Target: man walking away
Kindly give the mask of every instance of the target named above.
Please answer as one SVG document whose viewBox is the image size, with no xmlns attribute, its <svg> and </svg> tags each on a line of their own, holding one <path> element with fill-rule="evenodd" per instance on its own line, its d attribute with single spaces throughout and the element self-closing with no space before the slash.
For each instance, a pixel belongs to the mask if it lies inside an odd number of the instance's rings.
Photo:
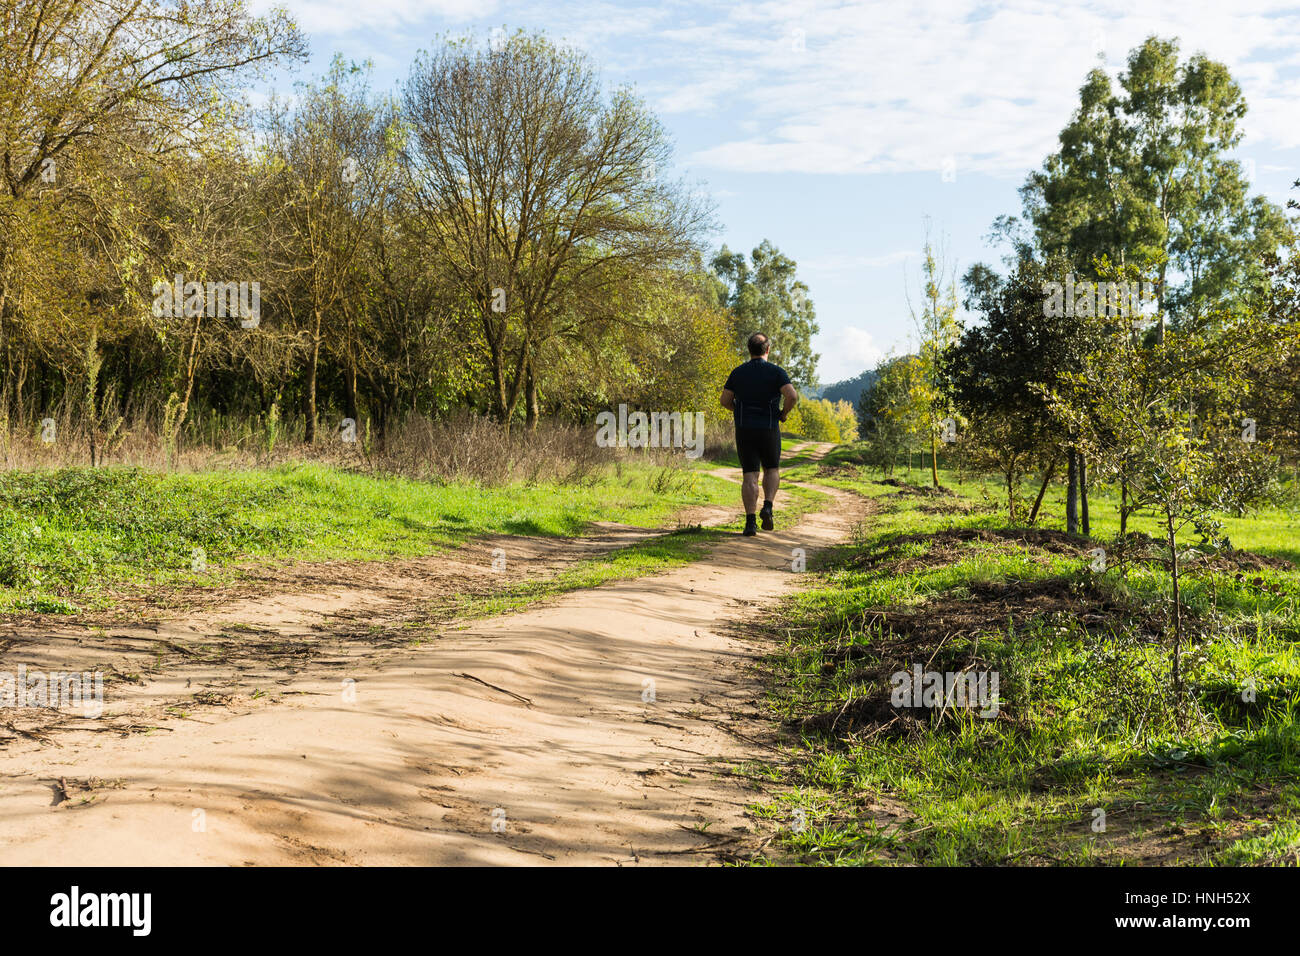
<svg viewBox="0 0 1300 956">
<path fill-rule="evenodd" d="M 757 535 L 758 528 L 756 514 L 759 492 L 759 472 L 761 466 L 764 503 L 759 516 L 764 530 L 773 530 L 773 505 L 779 487 L 780 441 L 780 426 L 798 401 L 798 395 L 785 370 L 766 361 L 771 346 L 766 335 L 756 331 L 748 340 L 749 361 L 739 366 L 730 373 L 720 397 L 722 407 L 731 410 L 735 419 L 737 451 L 743 475 L 742 498 L 746 513 L 745 536 Z"/>
</svg>

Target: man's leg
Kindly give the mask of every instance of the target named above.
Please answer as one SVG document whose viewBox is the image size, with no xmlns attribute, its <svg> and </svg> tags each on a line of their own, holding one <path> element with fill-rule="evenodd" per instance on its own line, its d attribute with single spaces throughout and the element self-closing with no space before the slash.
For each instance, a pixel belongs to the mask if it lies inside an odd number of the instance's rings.
<svg viewBox="0 0 1300 956">
<path fill-rule="evenodd" d="M 759 471 L 743 472 L 742 491 L 742 499 L 746 514 L 746 522 L 745 535 L 751 535 L 757 531 L 756 519 L 756 513 L 758 509 L 759 489 Z"/>
<path fill-rule="evenodd" d="M 774 502 L 779 486 L 779 470 L 781 453 L 780 434 L 779 430 L 774 429 L 765 434 L 761 452 L 763 471 L 764 503 L 760 515 L 762 530 L 774 530 L 773 510 Z"/>
<path fill-rule="evenodd" d="M 762 529 L 767 530 L 773 530 L 774 526 L 773 513 L 773 506 L 779 487 L 780 480 L 779 475 L 779 468 L 764 468 L 762 480 L 764 503 L 760 515 L 762 522 Z"/>
<path fill-rule="evenodd" d="M 742 499 L 746 513 L 745 536 L 755 536 L 758 530 L 756 514 L 759 496 L 759 477 L 762 460 L 762 451 L 758 444 L 753 430 L 736 428 L 736 442 L 739 462 L 742 472 Z"/>
</svg>

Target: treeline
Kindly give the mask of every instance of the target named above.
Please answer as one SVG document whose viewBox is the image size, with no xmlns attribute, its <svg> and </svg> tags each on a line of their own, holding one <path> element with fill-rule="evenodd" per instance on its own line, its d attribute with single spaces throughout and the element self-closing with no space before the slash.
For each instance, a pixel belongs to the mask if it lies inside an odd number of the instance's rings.
<svg viewBox="0 0 1300 956">
<path fill-rule="evenodd" d="M 398 92 L 384 96 L 371 89 L 367 69 L 335 59 L 326 76 L 254 111 L 238 95 L 253 81 L 306 56 L 305 40 L 285 13 L 253 17 L 240 0 L 85 3 L 81 0 L 0 0 L 0 133 L 4 186 L 0 199 L 0 436 L 34 436 L 72 427 L 93 462 L 104 459 L 132 428 L 152 428 L 169 450 L 183 438 L 220 440 L 219 423 L 255 421 L 312 442 L 338 432 L 343 418 L 380 446 L 405 415 L 443 419 L 467 412 L 531 430 L 544 415 L 582 423 L 619 401 L 643 408 L 715 411 L 717 394 L 753 323 L 761 321 L 789 366 L 810 377 L 815 314 L 791 262 L 765 241 L 749 260 L 726 251 L 710 260 L 701 244 L 713 226 L 710 202 L 688 183 L 668 179 L 672 150 L 660 122 L 630 90 L 606 88 L 585 55 L 522 32 L 492 43 L 450 38 L 416 60 Z"/>
</svg>

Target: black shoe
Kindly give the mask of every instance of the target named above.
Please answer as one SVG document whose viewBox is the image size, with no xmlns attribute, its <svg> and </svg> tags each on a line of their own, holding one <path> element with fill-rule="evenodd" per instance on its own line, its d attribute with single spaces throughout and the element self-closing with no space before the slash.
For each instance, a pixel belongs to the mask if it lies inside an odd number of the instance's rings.
<svg viewBox="0 0 1300 956">
<path fill-rule="evenodd" d="M 774 529 L 773 511 L 772 508 L 766 506 L 760 512 L 761 526 L 763 530 L 769 531 Z"/>
<path fill-rule="evenodd" d="M 755 536 L 758 530 L 755 516 L 751 515 L 747 515 L 746 523 L 743 534 L 746 536 Z"/>
</svg>

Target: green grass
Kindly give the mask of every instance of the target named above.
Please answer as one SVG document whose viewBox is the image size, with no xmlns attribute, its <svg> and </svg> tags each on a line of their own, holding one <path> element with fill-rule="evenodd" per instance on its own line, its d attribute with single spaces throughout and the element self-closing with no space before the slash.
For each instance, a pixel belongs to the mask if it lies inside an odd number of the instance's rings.
<svg viewBox="0 0 1300 956">
<path fill-rule="evenodd" d="M 1096 543 L 1059 534 L 1061 508 L 1052 503 L 1041 522 L 1059 531 L 1043 538 L 1007 528 L 993 479 L 968 478 L 957 497 L 902 493 L 859 466 L 850 446 L 797 473 L 871 496 L 878 504 L 860 540 L 840 550 L 818 574 L 813 588 L 787 601 L 771 622 L 780 647 L 770 660 L 769 710 L 796 733 L 787 759 L 745 771 L 779 780 L 779 793 L 756 809 L 777 823 L 776 860 L 840 864 L 1190 864 L 1296 863 L 1300 847 L 1300 569 L 1283 567 L 1201 570 L 1187 581 L 1194 632 L 1184 657 L 1187 692 L 1180 701 L 1171 690 L 1165 621 L 1169 576 L 1155 561 L 1137 565 L 1129 574 L 1091 572 L 1086 551 Z M 902 709 L 891 705 L 889 675 L 918 662 L 927 670 L 956 671 L 970 664 L 999 673 L 999 715 L 986 720 L 970 710 Z M 1227 524 L 1234 546 L 1284 558 L 1294 549 L 1294 515 L 1268 512 Z M 1093 495 L 1093 531 L 1110 535 L 1112 498 Z M 943 484 L 958 487 L 955 474 L 944 472 Z M 928 472 L 913 472 L 912 480 L 928 483 Z"/>
<path fill-rule="evenodd" d="M 68 469 L 0 474 L 0 609 L 68 612 L 114 588 L 175 582 L 212 583 L 238 563 L 279 559 L 369 559 L 430 554 L 485 534 L 577 536 L 595 520 L 661 528 L 682 506 L 735 501 L 736 485 L 689 470 L 671 470 L 636 463 L 608 470 L 586 483 L 566 485 L 522 484 L 495 488 L 431 483 L 348 472 L 318 464 L 289 465 L 273 469 L 161 474 L 128 468 Z M 194 572 L 196 551 L 201 551 L 207 571 Z"/>
<path fill-rule="evenodd" d="M 1218 516 L 1224 526 L 1223 532 L 1235 547 L 1285 559 L 1300 566 L 1300 516 L 1295 509 L 1267 506 L 1256 509 L 1244 517 L 1229 515 Z M 1109 489 L 1103 489 L 1100 493 L 1090 492 L 1091 535 L 1104 539 L 1113 538 L 1119 531 L 1119 496 Z M 1156 536 L 1162 533 L 1155 519 L 1147 515 L 1139 515 L 1129 520 L 1129 530 Z M 1064 515 L 1065 507 L 1063 493 L 1048 495 L 1049 515 Z"/>
</svg>

